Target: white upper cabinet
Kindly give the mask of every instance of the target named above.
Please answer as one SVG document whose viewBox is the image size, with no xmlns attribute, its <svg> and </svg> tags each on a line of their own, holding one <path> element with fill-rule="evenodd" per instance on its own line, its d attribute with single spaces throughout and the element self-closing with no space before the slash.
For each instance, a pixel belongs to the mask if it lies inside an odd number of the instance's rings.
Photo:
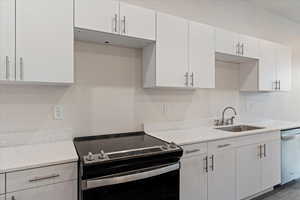
<svg viewBox="0 0 300 200">
<path fill-rule="evenodd" d="M 155 11 L 148 9 L 139 7 L 132 5 L 126 3 L 120 2 L 120 33 L 127 36 L 151 40 L 155 40 L 156 19 L 156 15 Z"/>
<path fill-rule="evenodd" d="M 289 91 L 291 88 L 291 48 L 277 44 L 269 41 L 261 40 L 260 45 L 260 51 L 259 70 L 259 90 L 264 91 Z"/>
<path fill-rule="evenodd" d="M 239 35 L 233 32 L 227 31 L 228 30 L 218 29 L 217 27 L 216 32 L 216 45 L 215 43 L 216 48 L 216 52 L 221 53 L 232 55 L 238 55 L 238 51 Z"/>
<path fill-rule="evenodd" d="M 259 90 L 264 91 L 271 91 L 277 89 L 276 78 L 277 61 L 276 54 L 276 47 L 275 43 L 267 41 L 261 40 L 260 45 L 260 51 L 259 70 Z"/>
<path fill-rule="evenodd" d="M 119 2 L 111 0 L 75 0 L 75 27 L 92 30 L 110 33 L 119 33 Z"/>
<path fill-rule="evenodd" d="M 189 83 L 190 87 L 199 88 L 215 88 L 215 31 L 213 27 L 206 25 L 194 22 L 190 22 L 189 25 Z"/>
<path fill-rule="evenodd" d="M 121 2 L 112 0 L 75 0 L 75 27 L 88 30 L 101 32 L 106 33 L 111 33 L 119 35 L 123 35 L 135 38 L 150 40 L 155 40 L 155 11 Z"/>
<path fill-rule="evenodd" d="M 256 59 L 260 58 L 259 57 L 259 40 L 255 38 L 244 35 L 239 34 L 221 29 L 216 29 L 216 52 L 225 54 L 238 56 Z"/>
<path fill-rule="evenodd" d="M 0 0 L 0 80 L 14 80 L 15 78 L 15 1 L 13 0 Z"/>
<path fill-rule="evenodd" d="M 240 35 L 240 39 L 239 39 L 241 51 L 240 49 L 240 56 L 246 57 L 249 58 L 259 59 L 259 40 L 256 38 L 243 35 Z"/>
<path fill-rule="evenodd" d="M 188 87 L 188 21 L 184 19 L 177 17 L 161 13 L 157 13 L 157 26 L 156 59 L 156 86 L 163 87 Z"/>
<path fill-rule="evenodd" d="M 38 0 L 16 0 L 16 80 L 32 82 L 61 83 L 73 83 L 73 9 L 73 0 L 68 0 L 61 1 L 59 0 Z"/>
<path fill-rule="evenodd" d="M 291 48 L 280 45 L 278 45 L 277 48 L 277 79 L 278 89 L 281 91 L 287 91 L 291 90 L 291 71 L 292 53 Z"/>
</svg>

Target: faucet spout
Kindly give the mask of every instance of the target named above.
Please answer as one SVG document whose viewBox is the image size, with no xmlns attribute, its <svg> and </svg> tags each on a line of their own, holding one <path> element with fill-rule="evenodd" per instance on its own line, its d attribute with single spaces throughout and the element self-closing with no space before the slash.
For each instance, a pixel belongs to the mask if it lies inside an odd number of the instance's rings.
<svg viewBox="0 0 300 200">
<path fill-rule="evenodd" d="M 227 110 L 232 110 L 233 111 L 235 116 L 237 115 L 236 109 L 234 107 L 228 106 L 230 107 L 227 107 L 223 110 L 222 115 L 222 123 L 224 126 L 225 122 L 225 114 Z"/>
</svg>

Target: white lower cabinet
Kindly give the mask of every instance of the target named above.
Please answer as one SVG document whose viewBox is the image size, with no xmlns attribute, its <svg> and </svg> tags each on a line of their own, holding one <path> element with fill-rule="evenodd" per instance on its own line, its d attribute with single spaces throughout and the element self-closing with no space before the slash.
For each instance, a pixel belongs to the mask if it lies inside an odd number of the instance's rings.
<svg viewBox="0 0 300 200">
<path fill-rule="evenodd" d="M 221 148 L 212 152 L 209 151 L 210 156 L 209 157 L 208 188 L 208 200 L 225 200 L 223 199 L 233 200 L 235 199 L 236 191 L 236 178 L 235 171 L 236 173 L 235 164 L 235 149 L 233 148 L 223 149 Z M 210 144 L 207 145 L 210 146 Z"/>
<path fill-rule="evenodd" d="M 0 200 L 5 200 L 5 195 L 0 195 Z"/>
<path fill-rule="evenodd" d="M 5 174 L 0 174 L 0 195 L 5 193 Z"/>
<path fill-rule="evenodd" d="M 189 145 L 183 146 L 184 154 L 181 161 L 180 200 L 236 200 L 247 199 L 270 189 L 274 186 L 280 183 L 280 179 L 281 175 L 280 168 L 281 153 L 280 148 L 280 131 L 248 136 L 205 143 Z"/>
<path fill-rule="evenodd" d="M 6 200 L 41 200 L 39 199 L 48 200 L 76 200 L 77 198 L 77 181 L 67 181 L 69 182 L 65 182 L 46 186 L 30 189 L 7 194 L 6 196 Z"/>
<path fill-rule="evenodd" d="M 237 192 L 238 200 L 250 197 L 256 194 L 267 190 L 280 183 L 281 171 L 281 165 L 280 140 L 275 140 L 273 141 L 267 141 L 238 148 L 237 153 Z"/>
<path fill-rule="evenodd" d="M 206 200 L 207 198 L 207 175 L 205 163 L 207 158 L 207 154 L 200 154 L 198 155 L 189 157 L 181 159 L 181 170 L 180 199 L 183 200 Z"/>
<path fill-rule="evenodd" d="M 260 147 L 258 144 L 255 144 L 251 145 L 243 146 L 237 149 L 237 199 L 242 199 L 250 196 L 259 192 L 260 190 L 260 173 L 259 173 L 261 168 L 260 159 Z"/>
</svg>

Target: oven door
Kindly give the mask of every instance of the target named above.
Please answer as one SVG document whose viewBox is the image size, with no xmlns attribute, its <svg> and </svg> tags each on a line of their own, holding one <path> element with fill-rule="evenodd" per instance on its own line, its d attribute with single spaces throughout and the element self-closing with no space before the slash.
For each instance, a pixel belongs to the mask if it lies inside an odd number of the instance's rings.
<svg viewBox="0 0 300 200">
<path fill-rule="evenodd" d="M 138 200 L 154 200 L 152 199 L 161 200 L 179 200 L 179 170 L 180 166 L 178 162 L 176 164 L 154 167 L 132 171 L 124 173 L 116 174 L 99 178 L 83 181 L 82 188 L 82 200 L 119 200 L 123 199 Z"/>
</svg>

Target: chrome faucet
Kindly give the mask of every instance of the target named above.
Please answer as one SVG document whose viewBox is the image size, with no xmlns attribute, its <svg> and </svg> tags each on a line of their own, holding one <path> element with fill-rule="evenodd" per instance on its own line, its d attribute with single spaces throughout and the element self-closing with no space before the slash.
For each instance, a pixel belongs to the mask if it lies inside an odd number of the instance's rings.
<svg viewBox="0 0 300 200">
<path fill-rule="evenodd" d="M 224 108 L 223 112 L 222 113 L 222 119 L 220 120 L 215 120 L 215 125 L 217 126 L 228 125 L 230 124 L 231 126 L 234 122 L 234 119 L 237 114 L 236 109 L 232 107 L 229 106 L 229 107 Z M 232 118 L 226 119 L 225 118 L 225 114 L 227 110 L 232 110 L 234 112 L 234 116 L 230 117 Z"/>
</svg>

